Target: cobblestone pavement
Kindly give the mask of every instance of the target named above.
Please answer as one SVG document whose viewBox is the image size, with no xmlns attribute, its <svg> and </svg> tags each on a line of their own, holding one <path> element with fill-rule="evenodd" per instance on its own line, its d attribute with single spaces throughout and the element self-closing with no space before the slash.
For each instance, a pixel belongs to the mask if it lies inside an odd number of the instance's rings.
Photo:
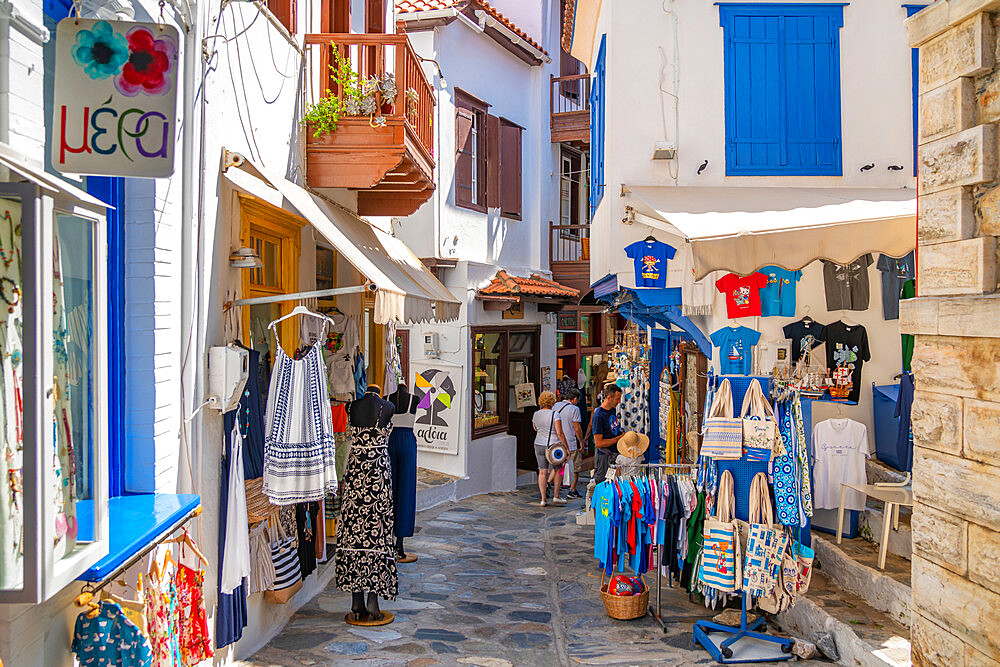
<svg viewBox="0 0 1000 667">
<path fill-rule="evenodd" d="M 395 614 L 395 622 L 378 628 L 349 627 L 343 620 L 352 599 L 332 584 L 293 617 L 283 631 L 244 665 L 404 665 L 408 667 L 439 665 L 478 665 L 486 667 L 513 665 L 677 665 L 714 664 L 707 652 L 692 643 L 692 622 L 712 615 L 702 606 L 691 604 L 678 589 L 667 589 L 662 614 L 671 621 L 665 634 L 650 616 L 630 622 L 615 621 L 606 616 L 599 594 L 600 577 L 593 558 L 593 527 L 576 525 L 574 514 L 582 508 L 582 500 L 571 501 L 566 507 L 538 507 L 537 489 L 525 487 L 516 493 L 483 495 L 418 513 L 417 534 L 407 541 L 407 550 L 419 555 L 418 562 L 400 565 L 400 596 L 381 605 Z"/>
</svg>

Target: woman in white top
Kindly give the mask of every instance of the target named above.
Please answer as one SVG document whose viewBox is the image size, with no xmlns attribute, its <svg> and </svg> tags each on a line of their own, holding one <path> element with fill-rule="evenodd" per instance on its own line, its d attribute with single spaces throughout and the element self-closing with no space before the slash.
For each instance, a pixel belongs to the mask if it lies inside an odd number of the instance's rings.
<svg viewBox="0 0 1000 667">
<path fill-rule="evenodd" d="M 557 418 L 552 408 L 556 401 L 555 393 L 548 391 L 543 391 L 538 397 L 539 410 L 535 412 L 531 422 L 535 431 L 534 448 L 539 471 L 538 481 L 541 497 L 540 506 L 546 506 L 548 472 L 551 465 L 548 461 L 546 455 L 546 449 L 551 445 L 561 441 L 568 453 L 568 447 L 562 431 L 561 420 Z M 559 497 L 562 484 L 561 466 L 555 479 L 552 503 L 565 504 L 566 500 Z"/>
</svg>

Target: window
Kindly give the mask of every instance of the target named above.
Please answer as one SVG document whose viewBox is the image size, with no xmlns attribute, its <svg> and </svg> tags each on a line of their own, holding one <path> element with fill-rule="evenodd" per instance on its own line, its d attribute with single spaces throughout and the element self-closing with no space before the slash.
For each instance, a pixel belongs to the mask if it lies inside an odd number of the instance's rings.
<svg viewBox="0 0 1000 667">
<path fill-rule="evenodd" d="M 486 212 L 486 194 L 484 186 L 486 179 L 486 135 L 485 130 L 488 105 L 462 91 L 456 91 L 456 155 L 455 178 L 455 205 Z"/>
<path fill-rule="evenodd" d="M 297 9 L 296 0 L 267 0 L 266 4 L 268 9 L 274 16 L 286 29 L 293 36 L 296 32 L 296 19 Z"/>
<path fill-rule="evenodd" d="M 597 58 L 595 63 L 590 102 L 591 112 L 591 161 L 590 184 L 590 205 L 591 217 L 602 199 L 605 187 L 604 178 L 605 144 L 605 102 L 606 94 L 605 85 L 606 35 L 602 35 L 601 42 Z"/>
<path fill-rule="evenodd" d="M 473 334 L 473 437 L 497 430 L 503 430 L 506 426 L 506 382 L 501 375 L 506 348 L 506 332 L 482 332 Z"/>
<path fill-rule="evenodd" d="M 726 175 L 842 175 L 839 31 L 843 23 L 842 6 L 826 4 L 770 4 L 766 5 L 724 4 L 720 6 L 720 22 L 724 31 L 726 146 Z"/>
</svg>

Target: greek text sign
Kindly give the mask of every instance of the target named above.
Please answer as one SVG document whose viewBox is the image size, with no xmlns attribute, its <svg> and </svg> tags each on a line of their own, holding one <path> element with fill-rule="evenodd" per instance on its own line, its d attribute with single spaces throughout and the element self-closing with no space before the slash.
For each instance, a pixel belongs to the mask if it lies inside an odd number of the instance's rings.
<svg viewBox="0 0 1000 667">
<path fill-rule="evenodd" d="M 58 24 L 57 33 L 53 112 L 50 155 L 53 167 L 63 173 L 140 177 L 165 177 L 173 172 L 173 153 L 176 130 L 176 104 L 178 81 L 178 33 L 171 25 L 68 18 Z"/>
<path fill-rule="evenodd" d="M 414 374 L 413 391 L 418 400 L 414 430 L 418 449 L 449 454 L 457 454 L 460 435 L 460 420 L 462 401 L 462 368 L 435 360 L 426 362 L 420 361 L 411 362 Z"/>
</svg>

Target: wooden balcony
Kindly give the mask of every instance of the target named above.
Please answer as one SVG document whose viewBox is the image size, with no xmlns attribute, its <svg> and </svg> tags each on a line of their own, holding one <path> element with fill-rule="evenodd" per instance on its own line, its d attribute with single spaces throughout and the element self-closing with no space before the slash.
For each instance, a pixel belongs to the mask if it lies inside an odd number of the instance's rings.
<svg viewBox="0 0 1000 667">
<path fill-rule="evenodd" d="M 306 42 L 312 90 L 342 98 L 344 93 L 336 82 L 330 67 L 335 61 L 335 49 L 351 64 L 351 68 L 363 78 L 394 72 L 397 92 L 395 99 L 381 99 L 381 107 L 374 116 L 341 117 L 334 132 L 314 137 L 312 127 L 305 128 L 307 183 L 312 188 L 349 188 L 358 190 L 358 213 L 362 215 L 404 216 L 412 213 L 431 196 L 434 189 L 433 122 L 434 92 L 405 34 L 370 34 L 329 33 L 306 35 Z"/>
<path fill-rule="evenodd" d="M 550 222 L 550 251 L 549 262 L 554 281 L 572 288 L 579 290 L 581 294 L 587 294 L 590 286 L 590 225 L 558 225 Z"/>
<path fill-rule="evenodd" d="M 550 118 L 551 142 L 556 143 L 572 143 L 582 148 L 589 147 L 590 139 L 590 74 L 585 74 L 557 77 L 551 77 Z"/>
</svg>

